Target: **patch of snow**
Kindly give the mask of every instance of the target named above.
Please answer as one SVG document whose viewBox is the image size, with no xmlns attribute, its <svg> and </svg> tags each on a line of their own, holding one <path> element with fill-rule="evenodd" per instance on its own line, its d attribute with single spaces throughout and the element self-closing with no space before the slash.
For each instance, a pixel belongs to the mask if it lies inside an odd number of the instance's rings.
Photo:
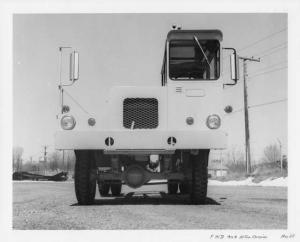
<svg viewBox="0 0 300 242">
<path fill-rule="evenodd" d="M 262 186 L 270 186 L 283 187 L 287 187 L 288 183 L 288 181 L 287 177 L 281 177 L 279 178 L 274 179 L 270 178 L 269 178 L 265 180 L 260 182 L 259 184 Z"/>
<path fill-rule="evenodd" d="M 37 181 L 33 180 L 13 180 L 13 183 L 62 183 L 60 182 L 67 183 L 73 183 L 73 180 L 60 181 L 56 181 L 40 180 Z"/>
<path fill-rule="evenodd" d="M 230 181 L 221 181 L 208 179 L 208 185 L 213 186 L 264 186 L 283 187 L 287 187 L 288 183 L 288 179 L 287 177 L 273 178 L 269 178 L 265 180 L 258 183 L 253 182 L 253 178 L 251 177 L 246 178 L 248 179 L 237 181 L 234 180 Z M 60 182 L 52 181 L 41 181 L 23 180 L 21 181 L 15 180 L 14 183 L 52 183 L 58 183 Z M 148 183 L 154 183 L 152 184 L 163 182 L 167 182 L 167 180 L 153 180 Z M 71 180 L 66 180 L 68 181 L 61 181 L 64 183 L 72 183 L 75 181 Z"/>
<path fill-rule="evenodd" d="M 213 180 L 209 180 L 208 185 L 212 185 L 225 186 L 249 186 L 258 185 L 252 181 L 254 179 L 251 177 L 246 178 L 248 179 L 238 181 L 234 180 L 230 181 L 221 181 Z"/>
<path fill-rule="evenodd" d="M 161 179 L 163 180 L 152 180 L 147 183 L 154 183 L 152 184 L 165 182 L 167 183 L 167 180 L 165 179 Z"/>
<path fill-rule="evenodd" d="M 217 186 L 268 186 L 283 187 L 287 187 L 288 180 L 287 177 L 282 177 L 274 179 L 273 178 L 269 178 L 265 180 L 258 183 L 253 182 L 253 177 L 248 177 L 247 179 L 239 181 L 234 181 L 236 180 L 230 181 L 223 181 L 225 182 L 214 180 L 210 180 L 208 181 L 208 185 Z"/>
</svg>

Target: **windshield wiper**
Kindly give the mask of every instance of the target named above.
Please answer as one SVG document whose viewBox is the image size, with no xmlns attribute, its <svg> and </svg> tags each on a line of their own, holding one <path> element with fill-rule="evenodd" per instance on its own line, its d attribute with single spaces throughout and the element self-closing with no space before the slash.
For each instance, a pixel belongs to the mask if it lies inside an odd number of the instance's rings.
<svg viewBox="0 0 300 242">
<path fill-rule="evenodd" d="M 208 65 L 210 69 L 210 73 L 211 71 L 211 66 L 209 62 L 208 58 L 205 53 L 197 37 L 194 35 L 194 39 L 198 46 L 202 52 Z"/>
</svg>

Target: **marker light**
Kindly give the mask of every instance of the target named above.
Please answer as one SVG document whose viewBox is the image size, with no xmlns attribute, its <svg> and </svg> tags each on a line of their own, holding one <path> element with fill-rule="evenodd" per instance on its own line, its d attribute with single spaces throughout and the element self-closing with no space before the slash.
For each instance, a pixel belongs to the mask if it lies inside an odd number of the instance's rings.
<svg viewBox="0 0 300 242">
<path fill-rule="evenodd" d="M 62 113 L 66 113 L 70 111 L 70 107 L 66 105 L 63 105 L 62 109 Z"/>
<path fill-rule="evenodd" d="M 207 127 L 211 129 L 217 129 L 219 128 L 221 124 L 221 120 L 219 116 L 215 114 L 211 115 L 210 114 L 207 118 L 206 123 Z"/>
<path fill-rule="evenodd" d="M 96 122 L 97 121 L 93 118 L 89 118 L 88 120 L 88 124 L 91 126 L 94 126 Z"/>
<path fill-rule="evenodd" d="M 229 105 L 225 107 L 224 110 L 226 113 L 231 113 L 233 110 L 232 106 Z"/>
<path fill-rule="evenodd" d="M 192 125 L 194 122 L 194 121 L 193 117 L 188 117 L 186 118 L 186 122 L 188 125 Z"/>
<path fill-rule="evenodd" d="M 76 123 L 76 122 L 73 116 L 69 115 L 66 115 L 62 117 L 61 122 L 61 127 L 65 130 L 71 130 L 75 127 Z"/>
</svg>

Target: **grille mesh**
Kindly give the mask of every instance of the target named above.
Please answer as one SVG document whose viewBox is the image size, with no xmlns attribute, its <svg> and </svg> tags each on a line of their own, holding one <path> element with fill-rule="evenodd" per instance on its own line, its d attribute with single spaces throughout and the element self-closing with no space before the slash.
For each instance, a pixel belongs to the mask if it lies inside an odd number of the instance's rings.
<svg viewBox="0 0 300 242">
<path fill-rule="evenodd" d="M 125 98 L 123 104 L 123 125 L 125 128 L 132 129 L 153 129 L 157 127 L 158 125 L 158 103 L 157 99 L 153 98 Z"/>
</svg>

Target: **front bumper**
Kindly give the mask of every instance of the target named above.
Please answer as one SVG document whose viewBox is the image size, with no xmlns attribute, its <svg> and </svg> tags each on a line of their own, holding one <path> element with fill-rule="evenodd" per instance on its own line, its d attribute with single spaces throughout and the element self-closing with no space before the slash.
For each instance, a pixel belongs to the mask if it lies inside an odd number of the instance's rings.
<svg viewBox="0 0 300 242">
<path fill-rule="evenodd" d="M 167 130 L 169 131 L 161 130 L 127 130 L 105 131 L 77 131 L 72 130 L 68 131 L 58 131 L 55 135 L 55 148 L 60 150 L 65 149 L 70 149 L 74 150 L 79 149 L 93 149 L 110 151 L 141 150 L 156 150 L 161 151 L 163 150 L 170 151 L 178 149 L 225 149 L 227 144 L 227 133 L 216 130 L 194 131 L 190 130 L 175 131 Z M 109 136 L 114 140 L 113 145 L 108 145 L 104 142 Z M 176 142 L 169 144 L 168 139 L 175 136 Z"/>
</svg>

